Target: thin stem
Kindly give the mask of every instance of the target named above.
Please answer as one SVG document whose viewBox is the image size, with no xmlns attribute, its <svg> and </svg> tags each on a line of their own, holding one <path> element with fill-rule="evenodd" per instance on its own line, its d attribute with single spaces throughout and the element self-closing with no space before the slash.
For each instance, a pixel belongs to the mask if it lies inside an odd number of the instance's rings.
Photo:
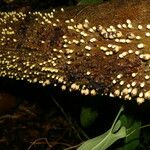
<svg viewBox="0 0 150 150">
<path fill-rule="evenodd" d="M 136 130 L 139 130 L 143 128 L 150 127 L 150 124 L 146 124 L 148 125 L 145 125 L 135 129 L 126 136 L 127 137 L 134 133 Z"/>
</svg>

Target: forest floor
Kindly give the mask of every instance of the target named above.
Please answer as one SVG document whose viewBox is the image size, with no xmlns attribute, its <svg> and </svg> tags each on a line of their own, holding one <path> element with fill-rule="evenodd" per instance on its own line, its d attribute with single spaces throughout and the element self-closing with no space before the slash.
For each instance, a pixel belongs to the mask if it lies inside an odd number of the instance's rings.
<svg viewBox="0 0 150 150">
<path fill-rule="evenodd" d="M 0 150 L 75 150 L 79 144 L 88 139 L 88 135 L 91 138 L 99 135 L 103 133 L 109 129 L 121 105 L 121 100 L 115 99 L 113 100 L 107 97 L 94 97 L 82 96 L 78 93 L 71 93 L 67 91 L 63 92 L 57 88 L 47 87 L 43 87 L 39 85 L 33 84 L 29 84 L 25 82 L 6 79 L 0 79 Z M 80 118 L 81 110 L 83 106 L 91 107 L 98 111 L 99 116 L 92 125 L 88 128 L 83 128 L 81 125 Z M 145 124 L 149 122 L 149 112 L 145 109 L 149 110 L 149 103 L 146 104 L 148 105 L 138 106 L 133 103 L 128 102 L 126 107 L 128 112 L 136 117 L 143 120 Z M 150 140 L 149 131 L 148 128 L 144 134 L 141 135 L 142 147 L 147 149 L 136 149 L 139 150 L 148 150 L 150 147 L 149 142 Z M 145 138 L 146 133 L 147 135 Z"/>
<path fill-rule="evenodd" d="M 50 97 L 48 93 L 46 95 L 41 87 L 28 88 L 28 86 L 20 84 L 18 85 L 12 84 L 8 82 L 1 82 L 0 93 L 0 150 L 63 150 L 70 147 L 74 146 L 82 142 L 82 138 L 81 129 L 75 125 L 76 123 L 72 121 L 70 115 L 66 114 L 62 107 L 57 102 L 54 97 Z"/>
</svg>

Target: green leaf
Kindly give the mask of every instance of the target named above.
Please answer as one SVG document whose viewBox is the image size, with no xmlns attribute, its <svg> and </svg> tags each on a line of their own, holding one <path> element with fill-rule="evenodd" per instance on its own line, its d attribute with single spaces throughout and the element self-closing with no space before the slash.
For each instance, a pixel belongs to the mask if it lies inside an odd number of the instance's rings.
<svg viewBox="0 0 150 150">
<path fill-rule="evenodd" d="M 104 1 L 102 0 L 79 0 L 81 1 L 77 4 L 80 5 L 87 4 L 100 3 Z"/>
<path fill-rule="evenodd" d="M 83 143 L 77 150 L 105 150 L 109 147 L 115 142 L 119 139 L 126 137 L 126 129 L 125 127 L 121 125 L 121 121 L 119 120 L 118 119 L 120 115 L 123 110 L 123 107 L 121 107 L 121 108 L 113 123 L 111 128 L 106 132 L 103 134 L 99 136 L 89 140 Z"/>
<path fill-rule="evenodd" d="M 77 150 L 104 150 L 106 149 L 119 139 L 122 138 L 124 138 L 126 135 L 126 129 L 125 127 L 121 127 L 117 133 L 114 134 L 110 131 L 112 130 L 109 130 L 103 134 L 95 138 L 89 140 L 82 144 Z"/>
<path fill-rule="evenodd" d="M 81 113 L 80 116 L 80 121 L 82 126 L 85 127 L 89 127 L 95 120 L 98 116 L 98 113 L 90 108 L 88 108 L 82 107 Z"/>
<path fill-rule="evenodd" d="M 135 120 L 131 117 L 123 115 L 120 119 L 122 120 L 122 124 L 123 122 L 125 127 L 126 126 L 127 129 L 128 127 L 127 134 L 127 135 L 125 139 L 124 144 L 123 146 L 117 149 L 118 150 L 135 150 L 140 143 L 139 139 L 140 135 L 140 129 L 137 129 L 141 127 L 141 122 Z"/>
</svg>

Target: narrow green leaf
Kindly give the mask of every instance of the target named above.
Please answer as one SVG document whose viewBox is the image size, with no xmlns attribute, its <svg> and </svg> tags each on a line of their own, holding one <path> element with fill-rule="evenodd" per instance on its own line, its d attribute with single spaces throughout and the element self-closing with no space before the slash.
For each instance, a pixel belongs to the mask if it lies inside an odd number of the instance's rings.
<svg viewBox="0 0 150 150">
<path fill-rule="evenodd" d="M 114 133 L 118 131 L 120 129 L 121 125 L 121 121 L 119 120 L 118 120 L 114 127 L 112 131 Z"/>
</svg>

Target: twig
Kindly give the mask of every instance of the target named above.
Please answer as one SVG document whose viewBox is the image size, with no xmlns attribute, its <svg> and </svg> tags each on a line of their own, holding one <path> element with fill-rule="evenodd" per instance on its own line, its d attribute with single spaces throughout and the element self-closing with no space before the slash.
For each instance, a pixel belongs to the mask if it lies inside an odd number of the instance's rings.
<svg viewBox="0 0 150 150">
<path fill-rule="evenodd" d="M 66 119 L 72 126 L 73 130 L 77 133 L 78 137 L 82 140 L 79 133 L 75 127 L 74 126 L 71 120 L 71 118 L 70 120 L 68 116 L 62 107 L 56 100 L 53 95 L 52 97 L 51 95 L 51 98 L 56 105 L 60 110 Z M 80 128 L 80 131 L 85 138 L 88 139 L 89 139 L 89 138 L 84 131 Z M 78 128 L 79 128 L 79 127 L 78 126 Z"/>
<path fill-rule="evenodd" d="M 21 116 L 17 115 L 13 115 L 8 114 L 1 116 L 0 117 L 0 123 L 4 121 L 2 120 L 9 119 L 17 119 Z"/>
<path fill-rule="evenodd" d="M 82 143 L 79 144 L 74 146 L 68 147 L 70 148 L 66 148 L 63 150 L 69 150 L 79 147 Z"/>
<path fill-rule="evenodd" d="M 37 139 L 33 142 L 31 144 L 28 148 L 27 150 L 29 150 L 38 142 L 44 140 L 49 147 L 50 149 L 52 147 L 49 143 L 47 139 L 48 138 L 39 138 Z"/>
</svg>

